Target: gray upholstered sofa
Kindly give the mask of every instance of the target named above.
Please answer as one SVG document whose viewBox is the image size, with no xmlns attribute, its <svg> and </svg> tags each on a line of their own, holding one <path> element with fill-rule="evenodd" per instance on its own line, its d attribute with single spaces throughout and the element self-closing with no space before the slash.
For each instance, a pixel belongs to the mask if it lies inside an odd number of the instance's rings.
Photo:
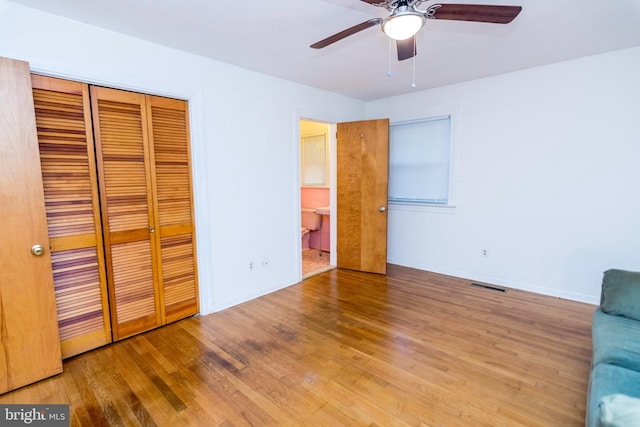
<svg viewBox="0 0 640 427">
<path fill-rule="evenodd" d="M 586 419 L 586 427 L 598 427 L 623 426 L 627 427 L 640 426 L 640 273 L 613 269 L 605 272 L 603 277 L 601 299 L 600 305 L 593 314 L 592 332 L 593 344 L 592 369 L 590 375 Z"/>
</svg>

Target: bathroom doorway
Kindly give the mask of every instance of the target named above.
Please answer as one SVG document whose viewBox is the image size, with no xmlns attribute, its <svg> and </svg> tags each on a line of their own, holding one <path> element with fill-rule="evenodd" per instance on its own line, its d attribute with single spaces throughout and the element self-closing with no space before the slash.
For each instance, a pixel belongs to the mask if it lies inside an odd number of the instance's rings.
<svg viewBox="0 0 640 427">
<path fill-rule="evenodd" d="M 327 123 L 305 119 L 300 119 L 299 124 L 300 156 L 300 181 L 301 249 L 302 279 L 307 278 L 335 268 L 336 263 L 334 246 L 335 236 L 335 218 L 331 215 L 335 197 L 334 185 L 335 181 L 335 126 Z"/>
</svg>

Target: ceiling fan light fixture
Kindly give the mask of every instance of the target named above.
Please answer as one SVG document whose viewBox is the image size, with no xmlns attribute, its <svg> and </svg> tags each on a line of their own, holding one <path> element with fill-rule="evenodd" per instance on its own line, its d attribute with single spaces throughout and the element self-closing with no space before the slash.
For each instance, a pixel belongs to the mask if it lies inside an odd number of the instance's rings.
<svg viewBox="0 0 640 427">
<path fill-rule="evenodd" d="M 403 7 L 398 9 L 391 15 L 383 20 L 382 26 L 382 30 L 386 35 L 395 40 L 405 40 L 415 35 L 424 25 L 426 20 L 423 13 L 411 8 Z"/>
</svg>

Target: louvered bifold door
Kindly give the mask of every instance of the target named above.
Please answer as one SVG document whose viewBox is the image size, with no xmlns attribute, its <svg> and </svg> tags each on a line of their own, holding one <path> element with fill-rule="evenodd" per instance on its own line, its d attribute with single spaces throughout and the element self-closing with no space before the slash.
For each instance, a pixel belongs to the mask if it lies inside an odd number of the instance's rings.
<svg viewBox="0 0 640 427">
<path fill-rule="evenodd" d="M 102 213 L 113 335 L 115 341 L 161 325 L 160 298 L 158 287 L 158 275 L 153 212 L 150 154 L 145 103 L 145 95 L 100 87 L 91 87 L 91 99 L 102 208 Z"/>
<path fill-rule="evenodd" d="M 160 255 L 159 263 L 161 271 L 160 280 L 163 314 L 163 323 L 171 322 L 197 313 L 199 309 L 195 247 L 191 169 L 187 102 L 154 96 L 147 96 L 147 105 L 153 162 L 154 192 L 156 219 L 157 250 Z"/>
<path fill-rule="evenodd" d="M 111 336 L 102 235 L 91 122 L 89 92 L 86 84 L 41 76 L 32 75 L 32 82 L 46 209 L 62 355 L 66 358 L 111 342 Z"/>
</svg>

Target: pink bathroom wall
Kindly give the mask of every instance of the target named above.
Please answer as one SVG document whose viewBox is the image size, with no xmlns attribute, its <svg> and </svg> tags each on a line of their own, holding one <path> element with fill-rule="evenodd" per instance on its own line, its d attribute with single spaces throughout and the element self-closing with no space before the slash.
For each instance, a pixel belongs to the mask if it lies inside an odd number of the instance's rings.
<svg viewBox="0 0 640 427">
<path fill-rule="evenodd" d="M 303 187 L 301 190 L 301 208 L 305 208 L 314 209 L 320 207 L 330 206 L 330 197 L 329 188 L 317 188 Z M 323 251 L 330 251 L 330 223 L 329 216 L 323 216 L 321 230 L 310 232 L 310 248 L 319 250 L 321 241 Z"/>
</svg>

